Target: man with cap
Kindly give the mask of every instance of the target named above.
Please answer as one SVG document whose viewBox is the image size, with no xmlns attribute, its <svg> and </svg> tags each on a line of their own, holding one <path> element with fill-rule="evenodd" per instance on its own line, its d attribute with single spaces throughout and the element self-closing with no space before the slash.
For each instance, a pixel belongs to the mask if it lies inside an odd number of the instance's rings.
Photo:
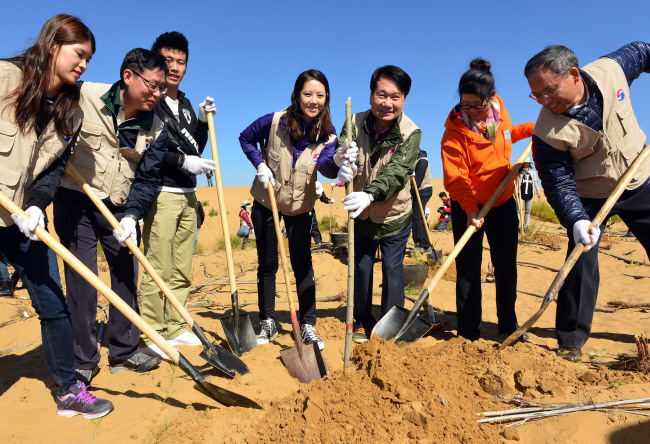
<svg viewBox="0 0 650 444">
<path fill-rule="evenodd" d="M 322 243 L 322 236 L 319 229 L 317 217 L 314 208 L 312 211 L 312 222 L 311 235 L 314 241 L 317 245 Z M 315 184 L 316 189 L 316 193 L 320 201 L 327 204 L 333 204 L 335 199 L 330 199 L 325 195 L 324 190 L 322 184 L 317 180 Z"/>
<path fill-rule="evenodd" d="M 532 200 L 535 194 L 537 194 L 538 199 L 541 198 L 541 191 L 538 182 L 537 173 L 531 165 L 531 160 L 529 156 L 523 164 L 518 174 L 516 181 L 516 187 L 520 193 L 522 204 L 524 207 L 524 231 L 528 231 L 532 204 Z M 516 211 L 519 218 L 520 216 L 521 211 Z"/>
</svg>

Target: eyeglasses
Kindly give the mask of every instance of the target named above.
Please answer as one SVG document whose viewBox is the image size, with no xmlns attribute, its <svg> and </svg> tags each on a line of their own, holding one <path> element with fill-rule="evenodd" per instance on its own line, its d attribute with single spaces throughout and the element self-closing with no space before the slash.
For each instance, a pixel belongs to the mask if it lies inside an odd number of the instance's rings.
<svg viewBox="0 0 650 444">
<path fill-rule="evenodd" d="M 136 72 L 132 71 L 137 77 L 141 78 L 150 91 L 155 93 L 157 91 L 164 95 L 167 91 L 166 85 L 160 85 L 156 82 L 147 79 L 142 76 Z"/>
<path fill-rule="evenodd" d="M 484 103 L 478 105 L 474 105 L 464 104 L 461 100 L 460 106 L 462 109 L 467 110 L 475 109 L 480 110 L 485 109 L 488 105 L 488 103 L 486 102 L 482 102 Z"/>
<path fill-rule="evenodd" d="M 560 86 L 562 82 L 568 75 L 568 73 L 567 73 L 554 88 L 550 89 L 545 92 L 539 93 L 535 93 L 531 92 L 529 95 L 530 98 L 537 101 L 540 101 L 544 99 L 548 99 L 556 95 L 557 94 L 557 90 Z"/>
</svg>

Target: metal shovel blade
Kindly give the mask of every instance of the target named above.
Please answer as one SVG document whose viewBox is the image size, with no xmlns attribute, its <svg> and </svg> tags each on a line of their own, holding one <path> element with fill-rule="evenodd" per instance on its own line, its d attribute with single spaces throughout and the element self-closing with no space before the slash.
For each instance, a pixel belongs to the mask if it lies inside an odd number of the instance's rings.
<svg viewBox="0 0 650 444">
<path fill-rule="evenodd" d="M 229 406 L 233 406 L 262 409 L 262 407 L 257 403 L 251 399 L 220 387 L 208 381 L 183 355 L 179 353 L 179 367 L 195 381 L 207 394 L 220 403 Z"/>
<path fill-rule="evenodd" d="M 319 348 L 315 343 L 302 345 L 302 355 L 301 357 L 297 346 L 286 348 L 280 351 L 281 358 L 290 375 L 303 383 L 308 383 L 313 380 L 318 380 L 327 375 L 328 375 L 328 370 Z"/>
<path fill-rule="evenodd" d="M 422 319 L 418 315 L 414 317 L 413 321 L 406 325 L 410 311 L 402 307 L 396 305 L 389 310 L 379 321 L 372 330 L 372 334 L 388 340 L 395 338 L 396 342 L 413 342 L 425 335 L 432 326 L 432 324 Z M 405 331 L 399 334 L 403 327 Z"/>
<path fill-rule="evenodd" d="M 203 350 L 199 356 L 207 362 L 228 377 L 233 378 L 236 373 L 243 374 L 251 373 L 246 364 L 239 358 L 224 348 L 214 343 L 210 343 L 207 337 L 199 325 L 195 322 L 192 326 L 192 331 L 197 335 L 203 346 Z"/>
<path fill-rule="evenodd" d="M 237 317 L 234 315 L 222 317 L 221 322 L 228 344 L 235 355 L 239 356 L 253 349 L 257 346 L 256 337 L 249 314 L 241 314 Z"/>
</svg>

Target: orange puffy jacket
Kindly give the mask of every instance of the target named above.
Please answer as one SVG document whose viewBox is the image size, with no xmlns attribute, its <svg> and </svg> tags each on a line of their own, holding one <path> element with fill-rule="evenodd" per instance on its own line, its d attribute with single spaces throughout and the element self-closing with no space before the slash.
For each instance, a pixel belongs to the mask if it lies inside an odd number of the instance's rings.
<svg viewBox="0 0 650 444">
<path fill-rule="evenodd" d="M 533 121 L 517 125 L 512 125 L 509 115 L 505 109 L 502 99 L 496 94 L 500 107 L 499 123 L 494 143 L 490 142 L 481 135 L 470 130 L 463 123 L 459 113 L 453 108 L 445 123 L 445 130 L 441 143 L 441 150 L 444 178 L 444 186 L 452 199 L 458 202 L 467 214 L 479 211 L 478 206 L 486 203 L 511 168 L 510 158 L 512 153 L 512 143 L 532 136 L 534 125 Z M 513 180 L 506 188 L 494 206 L 500 206 L 513 195 L 515 189 Z"/>
</svg>

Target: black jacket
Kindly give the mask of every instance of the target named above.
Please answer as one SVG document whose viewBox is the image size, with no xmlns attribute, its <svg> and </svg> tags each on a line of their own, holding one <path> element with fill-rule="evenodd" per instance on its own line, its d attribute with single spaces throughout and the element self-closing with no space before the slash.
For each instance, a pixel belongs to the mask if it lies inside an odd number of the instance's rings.
<svg viewBox="0 0 650 444">
<path fill-rule="evenodd" d="M 187 188 L 194 188 L 196 184 L 196 176 L 182 169 L 178 162 L 182 154 L 189 155 L 201 156 L 208 138 L 208 127 L 206 122 L 200 122 L 193 110 L 191 103 L 185 96 L 184 92 L 178 91 L 179 109 L 179 123 L 176 119 L 172 111 L 167 104 L 164 97 L 159 100 L 155 107 L 155 113 L 167 125 L 168 133 L 168 151 L 165 157 L 162 169 L 161 185 L 172 187 Z"/>
</svg>

